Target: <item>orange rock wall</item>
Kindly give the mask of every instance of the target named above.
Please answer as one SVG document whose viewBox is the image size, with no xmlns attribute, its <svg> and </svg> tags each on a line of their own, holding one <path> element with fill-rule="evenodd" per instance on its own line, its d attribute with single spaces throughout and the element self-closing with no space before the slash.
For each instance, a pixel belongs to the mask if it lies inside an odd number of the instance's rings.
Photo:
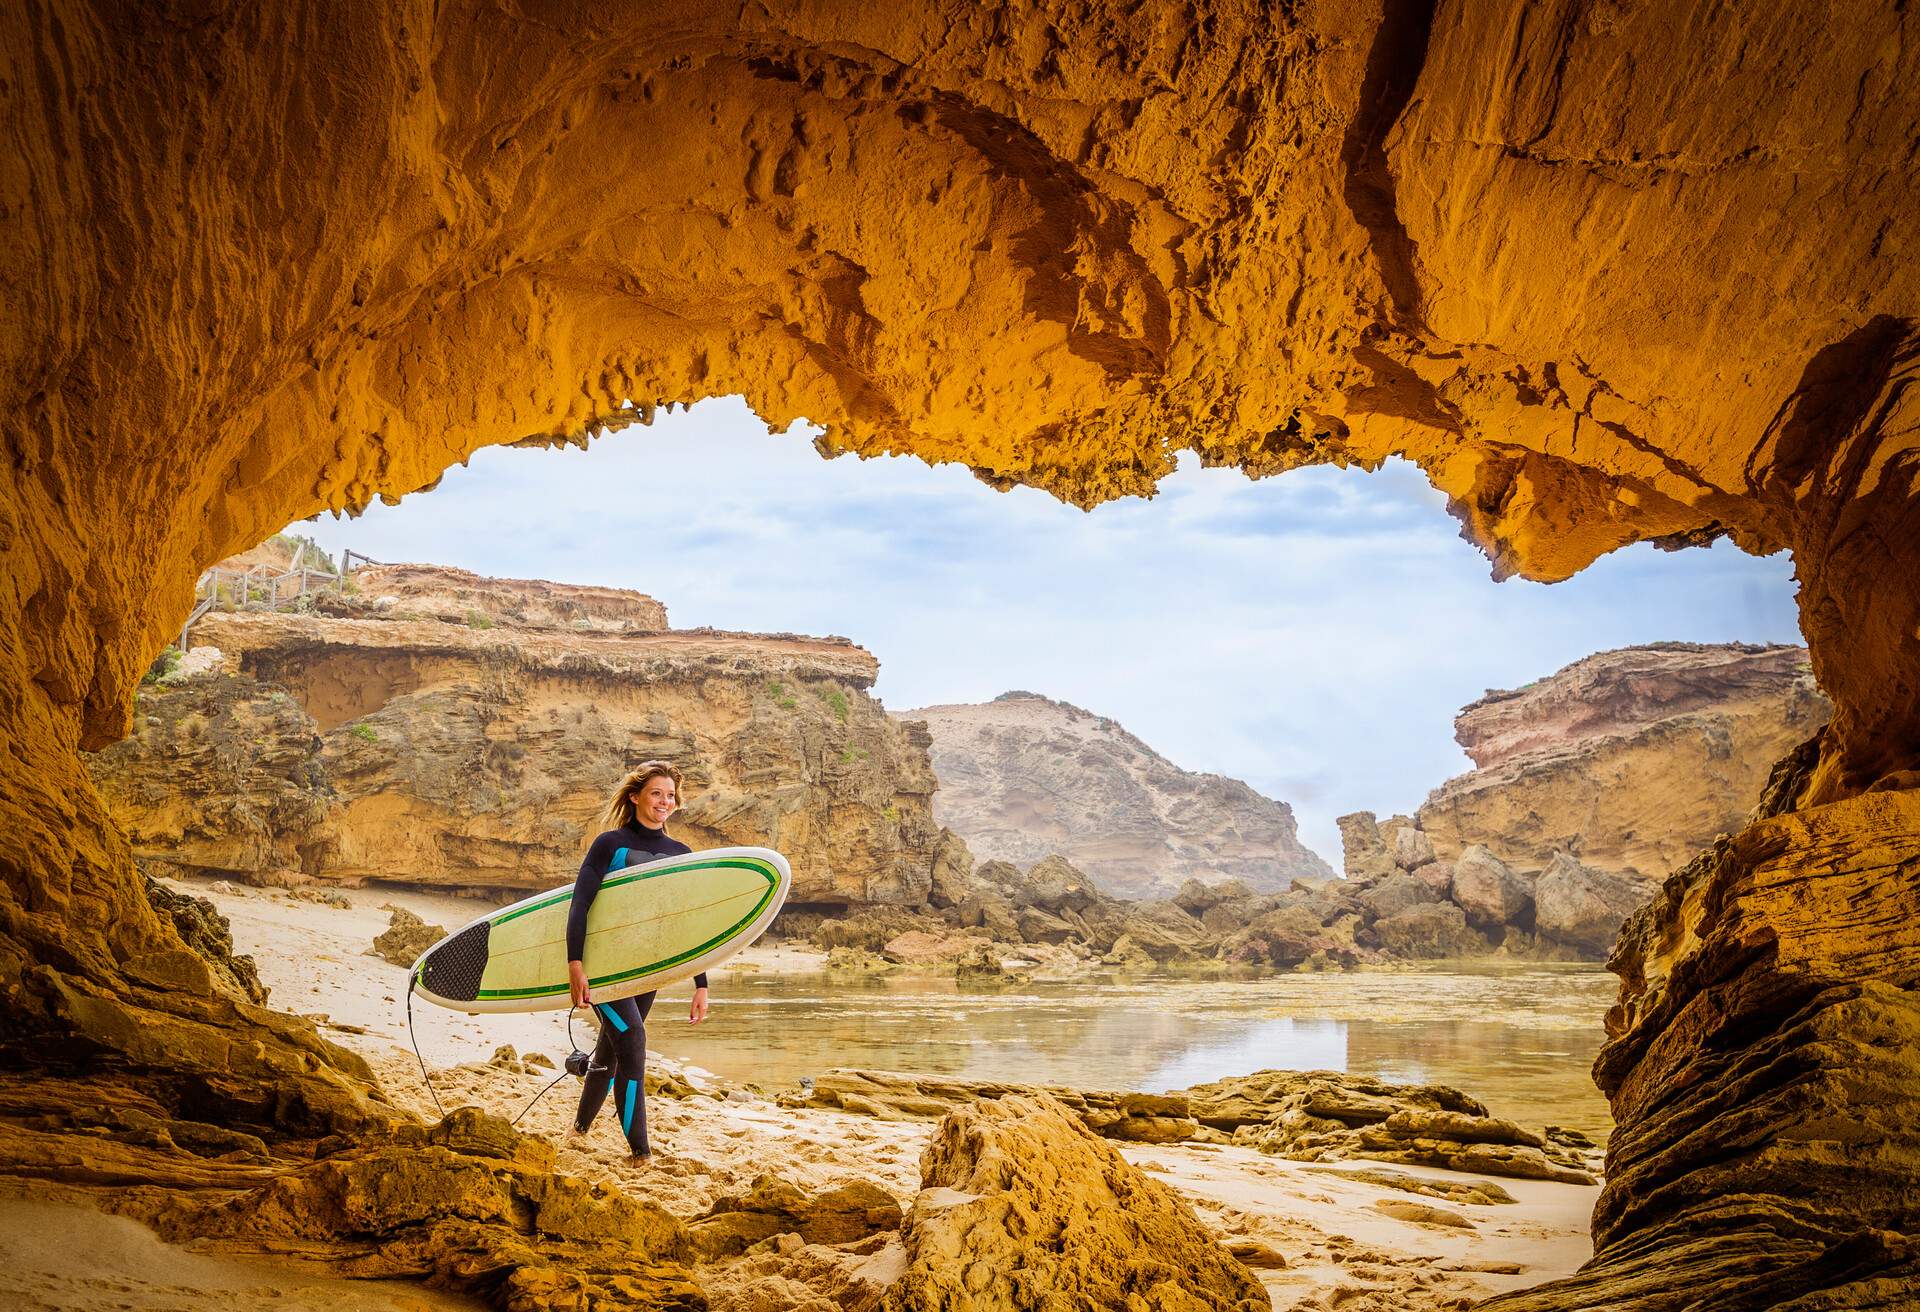
<svg viewBox="0 0 1920 1312">
<path fill-rule="evenodd" d="M 821 449 L 963 461 L 993 484 L 1030 483 L 1084 504 L 1150 489 L 1183 449 L 1260 474 L 1404 454 L 1420 463 L 1501 572 L 1554 580 L 1637 538 L 1794 550 L 1811 659 L 1836 712 L 1796 801 L 1824 809 L 1920 784 L 1920 388 L 1920 205 L 1920 16 L 1893 0 L 1847 0 L 1835 7 L 1567 0 L 1365 4 L 1099 3 L 1017 9 L 928 0 L 899 5 L 597 3 L 503 9 L 471 3 L 208 5 L 24 2 L 0 17 L 0 442 L 0 981 L 21 1027 L 84 1035 L 128 1072 L 215 1069 L 220 1044 L 155 1048 L 105 1008 L 175 1005 L 122 991 L 131 961 L 171 949 L 74 758 L 125 733 L 132 684 L 184 613 L 197 569 L 299 517 L 415 490 L 485 443 L 574 439 L 662 402 L 741 391 L 766 418 L 827 424 Z M 260 1067 L 180 1078 L 177 1107 L 296 1124 L 298 1109 L 259 1110 Z M 316 1069 L 296 1040 L 214 1007 L 194 1022 Z M 1872 903 L 1885 863 L 1838 870 L 1829 909 Z M 1609 1243 L 1656 1231 L 1643 1208 L 1604 1230 Z M 1763 942 L 1778 904 L 1758 900 L 1745 941 Z M 1856 1268 L 1871 1275 L 1887 1251 L 1855 1244 Z M 40 1043 L 16 1062 L 79 1050 Z"/>
</svg>

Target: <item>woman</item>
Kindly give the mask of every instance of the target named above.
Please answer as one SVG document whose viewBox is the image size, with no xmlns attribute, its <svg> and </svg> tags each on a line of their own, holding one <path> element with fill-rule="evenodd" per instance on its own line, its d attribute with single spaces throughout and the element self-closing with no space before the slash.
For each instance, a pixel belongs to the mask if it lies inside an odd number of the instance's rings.
<svg viewBox="0 0 1920 1312">
<path fill-rule="evenodd" d="M 568 967 L 573 1006 L 591 1006 L 600 1020 L 600 1031 L 585 1080 L 574 1127 L 576 1133 L 585 1133 L 612 1088 L 615 1096 L 614 1108 L 636 1162 L 650 1160 L 644 1096 L 645 1022 L 656 996 L 653 992 L 608 1003 L 593 1003 L 583 960 L 588 912 L 609 870 L 691 852 L 690 847 L 665 835 L 664 823 L 679 806 L 681 774 L 671 763 L 649 760 L 630 772 L 621 782 L 610 801 L 603 823 L 614 826 L 594 839 L 577 876 L 567 927 Z M 703 972 L 696 976 L 689 1023 L 699 1024 L 708 1013 L 708 979 Z"/>
</svg>

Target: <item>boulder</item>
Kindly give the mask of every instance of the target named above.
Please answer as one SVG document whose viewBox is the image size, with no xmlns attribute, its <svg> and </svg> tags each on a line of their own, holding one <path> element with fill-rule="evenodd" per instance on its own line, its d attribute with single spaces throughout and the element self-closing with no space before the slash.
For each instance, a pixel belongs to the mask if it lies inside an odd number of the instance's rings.
<svg viewBox="0 0 1920 1312">
<path fill-rule="evenodd" d="M 1077 937 L 1084 937 L 1071 923 L 1036 906 L 1029 906 L 1019 910 L 1015 917 L 1021 942 L 1059 944 Z"/>
<path fill-rule="evenodd" d="M 1008 1097 L 964 1107 L 945 1118 L 922 1158 L 922 1186 L 906 1229 L 907 1270 L 886 1292 L 884 1312 L 919 1312 L 928 1308 L 1032 1310 L 1073 1307 L 1175 1312 L 1265 1312 L 1272 1304 L 1259 1281 L 1206 1231 L 1182 1197 L 1133 1166 L 1081 1124 L 1059 1101 L 1042 1095 Z"/>
<path fill-rule="evenodd" d="M 928 895 L 929 905 L 939 910 L 958 907 L 975 894 L 977 886 L 974 874 L 974 858 L 965 841 L 950 829 L 942 828 L 936 842 Z"/>
<path fill-rule="evenodd" d="M 1397 871 L 1372 886 L 1358 893 L 1355 900 L 1374 916 L 1380 918 L 1391 917 L 1417 906 L 1439 902 L 1442 897 L 1424 881 L 1404 871 Z"/>
<path fill-rule="evenodd" d="M 1213 940 L 1203 924 L 1171 902 L 1160 901 L 1135 904 L 1125 912 L 1123 937 L 1129 940 L 1138 952 L 1158 962 L 1198 956 L 1210 955 Z M 1116 939 L 1114 952 L 1118 952 L 1120 944 Z"/>
<path fill-rule="evenodd" d="M 1242 880 L 1232 879 L 1210 885 L 1195 878 L 1188 878 L 1170 900 L 1193 916 L 1203 917 L 1208 910 L 1223 903 L 1241 902 L 1258 897 L 1256 891 Z M 1296 878 L 1295 884 L 1302 882 Z"/>
<path fill-rule="evenodd" d="M 1534 894 L 1532 888 L 1484 846 L 1474 844 L 1465 848 L 1452 864 L 1451 898 L 1465 913 L 1469 924 L 1482 929 L 1531 928 Z"/>
<path fill-rule="evenodd" d="M 1396 869 L 1392 851 L 1380 833 L 1374 813 L 1363 811 L 1339 817 L 1336 822 L 1342 835 L 1344 872 L 1349 880 L 1362 883 L 1387 877 Z"/>
<path fill-rule="evenodd" d="M 1452 864 L 1446 861 L 1435 860 L 1423 864 L 1409 872 L 1435 892 L 1437 896 L 1444 900 L 1450 895 L 1453 872 Z"/>
<path fill-rule="evenodd" d="M 1219 951 L 1222 959 L 1242 964 L 1269 965 L 1282 968 L 1297 966 L 1316 954 L 1340 946 L 1338 940 L 1325 932 L 1318 916 L 1306 907 L 1296 905 L 1278 909 L 1260 916 L 1250 925 L 1227 938 Z"/>
<path fill-rule="evenodd" d="M 1624 920 L 1650 898 L 1656 886 L 1647 882 L 1586 867 L 1568 853 L 1559 852 L 1534 884 L 1535 927 L 1540 937 L 1555 941 L 1602 959 L 1608 954 Z"/>
<path fill-rule="evenodd" d="M 1376 921 L 1371 929 L 1379 948 L 1398 957 L 1427 960 L 1483 954 L 1489 950 L 1488 940 L 1467 925 L 1463 911 L 1452 903 L 1434 902 L 1416 906 Z"/>
<path fill-rule="evenodd" d="M 388 906 L 390 921 L 388 929 L 373 939 L 372 953 L 398 966 L 411 968 L 422 953 L 448 935 L 441 926 L 427 924 L 416 914 L 403 908 Z"/>
<path fill-rule="evenodd" d="M 1045 858 L 1031 867 L 1011 897 L 1015 907 L 1035 907 L 1055 914 L 1066 909 L 1085 911 L 1103 898 L 1094 882 L 1056 853 Z"/>
<path fill-rule="evenodd" d="M 982 928 L 997 942 L 1022 942 L 1019 927 L 1011 905 L 1005 896 L 997 890 L 989 887 L 980 889 L 956 909 L 960 925 L 964 927 Z"/>
<path fill-rule="evenodd" d="M 1397 829 L 1393 837 L 1393 851 L 1395 864 L 1403 869 L 1411 871 L 1436 860 L 1436 853 L 1430 837 L 1417 828 L 1410 825 Z"/>
<path fill-rule="evenodd" d="M 795 1234 L 808 1244 L 844 1244 L 901 1228 L 902 1208 L 891 1195 L 873 1183 L 857 1181 L 811 1195 L 796 1185 L 774 1176 L 763 1174 L 743 1197 L 720 1197 L 688 1229 L 695 1253 L 706 1263 L 741 1254 L 755 1244 L 779 1234 Z"/>
</svg>

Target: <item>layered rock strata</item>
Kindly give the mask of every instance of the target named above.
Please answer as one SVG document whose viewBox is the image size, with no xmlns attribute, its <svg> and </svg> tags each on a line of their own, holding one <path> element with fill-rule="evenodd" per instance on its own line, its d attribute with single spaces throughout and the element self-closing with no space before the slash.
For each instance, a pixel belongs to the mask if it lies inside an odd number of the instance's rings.
<svg viewBox="0 0 1920 1312">
<path fill-rule="evenodd" d="M 1395 1085 L 1369 1077 L 1330 1072 L 1263 1071 L 1162 1094 L 1084 1090 L 876 1071 L 834 1069 L 817 1076 L 812 1086 L 784 1101 L 894 1120 L 938 1117 L 985 1100 L 1045 1095 L 1097 1136 L 1130 1143 L 1231 1142 L 1296 1160 L 1325 1161 L 1360 1158 L 1519 1178 L 1593 1184 L 1599 1156 L 1596 1145 L 1578 1132 L 1551 1125 L 1538 1132 L 1490 1115 L 1479 1101 L 1449 1087 Z"/>
<path fill-rule="evenodd" d="M 143 687 L 134 735 L 89 759 L 90 772 L 142 858 L 250 879 L 389 880 L 480 888 L 537 889 L 570 879 L 614 783 L 639 760 L 671 758 L 686 771 L 685 805 L 673 825 L 694 846 L 773 845 L 793 860 L 795 903 L 925 905 L 941 838 L 927 811 L 934 785 L 922 737 L 890 720 L 868 694 L 878 664 L 845 640 L 624 628 L 659 607 L 639 594 L 488 580 L 431 566 L 357 572 L 358 596 L 323 603 L 353 616 L 213 612 L 197 623 L 193 639 L 225 653 L 226 670 Z M 411 587 L 403 605 L 382 605 L 395 573 Z"/>
<path fill-rule="evenodd" d="M 1731 858 L 1660 922 L 1679 960 L 1661 1006 L 1633 1013 L 1633 1050 L 1692 1081 L 1678 1099 L 1615 1086 L 1623 1127 L 1649 1162 L 1723 1164 L 1786 1217 L 1706 1209 L 1674 1177 L 1625 1169 L 1584 1299 L 1624 1307 L 1711 1297 L 1710 1252 L 1742 1252 L 1725 1305 L 1791 1296 L 1833 1307 L 1902 1298 L 1915 1278 L 1899 1241 L 1920 1143 L 1880 1035 L 1899 1031 L 1920 763 L 1920 299 L 1920 95 L 1912 7 L 1859 0 L 1836 13 L 1795 6 L 1318 5 L 1001 11 L 927 0 L 904 7 L 624 5 L 531 15 L 480 5 L 106 6 L 73 2 L 9 7 L 0 23 L 6 59 L 0 418 L 0 983 L 9 1001 L 8 1067 L 64 1080 L 103 1048 L 185 1120 L 298 1120 L 361 1086 L 285 1019 L 209 1003 L 165 980 L 184 942 L 154 909 L 77 756 L 125 735 L 136 681 L 184 616 L 198 570 L 287 522 L 420 489 L 480 445 L 572 440 L 638 420 L 662 402 L 738 392 L 778 425 L 803 415 L 825 426 L 821 449 L 963 461 L 996 486 L 1027 483 L 1086 504 L 1150 490 L 1184 452 L 1264 476 L 1308 464 L 1415 459 L 1501 573 L 1560 580 L 1628 541 L 1793 550 L 1811 664 L 1835 711 L 1784 817 L 1732 836 Z M 1778 1156 L 1753 1149 L 1769 1120 L 1795 1130 Z"/>
<path fill-rule="evenodd" d="M 940 787 L 933 801 L 936 821 L 960 834 L 979 857 L 1027 866 L 1058 853 L 1117 896 L 1138 900 L 1169 896 L 1190 878 L 1213 884 L 1236 879 L 1260 892 L 1282 891 L 1296 878 L 1326 878 L 1334 872 L 1300 841 L 1289 805 L 1263 796 L 1237 779 L 1182 770 L 1112 720 L 1034 693 L 1008 692 L 985 704 L 932 706 L 900 713 L 902 719 L 926 723 Z"/>
<path fill-rule="evenodd" d="M 1824 724 L 1831 708 L 1815 684 L 1806 650 L 1798 647 L 1665 643 L 1595 654 L 1519 690 L 1493 692 L 1462 710 L 1455 720 L 1455 736 L 1477 767 L 1432 791 L 1415 818 L 1443 860 L 1453 860 L 1467 845 L 1480 844 L 1512 867 L 1539 872 L 1563 851 L 1590 868 L 1639 879 L 1662 879 L 1721 834 L 1738 831 L 1776 760 Z"/>
<path fill-rule="evenodd" d="M 1913 1126 L 1920 1123 L 1920 1074 L 1915 1057 L 1920 1013 L 1920 790 L 1885 790 L 1822 805 L 1795 804 L 1810 788 L 1819 754 L 1813 744 L 1784 762 L 1754 823 L 1682 867 L 1626 926 L 1609 964 L 1622 978 L 1621 1002 L 1606 1017 L 1609 1039 L 1594 1068 L 1619 1124 L 1608 1147 L 1607 1181 L 1594 1215 L 1595 1258 L 1577 1277 L 1485 1305 L 1500 1312 L 1543 1312 L 1592 1307 L 1630 1288 L 1643 1309 L 1774 1307 L 1890 1308 L 1909 1305 L 1920 1282 L 1920 1197 L 1913 1188 Z"/>
</svg>

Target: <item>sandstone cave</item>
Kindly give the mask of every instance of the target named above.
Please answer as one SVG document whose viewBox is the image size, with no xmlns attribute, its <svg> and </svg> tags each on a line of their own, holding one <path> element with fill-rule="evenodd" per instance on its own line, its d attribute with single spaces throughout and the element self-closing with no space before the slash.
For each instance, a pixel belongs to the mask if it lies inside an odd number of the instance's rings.
<svg viewBox="0 0 1920 1312">
<path fill-rule="evenodd" d="M 1781 764 L 1751 824 L 1679 870 L 1615 949 L 1623 986 L 1597 1073 L 1617 1120 L 1589 1266 L 1573 1278 L 1496 1300 L 1499 1308 L 1909 1307 L 1920 1291 L 1920 1000 L 1920 22 L 1906 5 L 1525 3 L 959 5 L 140 5 L 28 0 L 4 18 L 5 433 L 0 731 L 0 974 L 7 1000 L 0 1172 L 17 1186 L 109 1193 L 175 1236 L 241 1234 L 259 1209 L 301 1218 L 303 1244 L 352 1248 L 361 1189 L 385 1153 L 416 1152 L 412 1225 L 454 1196 L 490 1199 L 433 1228 L 415 1267 L 510 1306 L 699 1305 L 672 1243 L 642 1212 L 543 1173 L 538 1154 L 453 1119 L 429 1130 L 394 1112 L 359 1059 L 222 980 L 148 897 L 78 758 L 124 735 L 135 682 L 182 619 L 199 569 L 297 518 L 419 490 L 482 445 L 580 443 L 671 403 L 738 392 L 767 420 L 821 423 L 823 455 L 907 453 L 1087 505 L 1150 490 L 1182 451 L 1262 477 L 1309 465 L 1416 461 L 1500 574 L 1556 581 L 1632 541 L 1793 552 L 1805 639 L 1835 713 L 1826 733 Z M 512 1217 L 533 1208 L 555 1241 L 536 1256 L 518 1249 Z"/>
</svg>

